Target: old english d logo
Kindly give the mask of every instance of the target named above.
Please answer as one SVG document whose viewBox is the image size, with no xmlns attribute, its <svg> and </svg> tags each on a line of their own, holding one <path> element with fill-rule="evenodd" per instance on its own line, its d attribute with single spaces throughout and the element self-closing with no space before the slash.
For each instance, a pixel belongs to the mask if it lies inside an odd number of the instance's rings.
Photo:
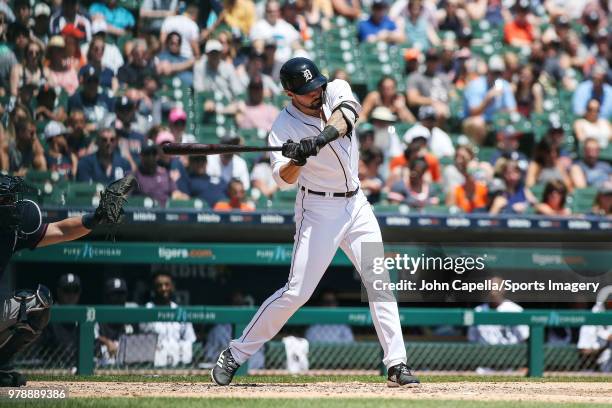
<svg viewBox="0 0 612 408">
<path fill-rule="evenodd" d="M 303 71 L 303 73 L 304 77 L 307 82 L 311 80 L 313 77 L 311 71 L 308 69 L 307 69 Z"/>
</svg>

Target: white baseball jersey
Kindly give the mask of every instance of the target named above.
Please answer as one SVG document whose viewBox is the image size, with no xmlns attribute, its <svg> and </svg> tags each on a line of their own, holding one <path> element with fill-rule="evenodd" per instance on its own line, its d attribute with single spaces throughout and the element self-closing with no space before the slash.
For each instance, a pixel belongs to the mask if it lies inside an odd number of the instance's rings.
<svg viewBox="0 0 612 408">
<path fill-rule="evenodd" d="M 308 301 L 331 262 L 338 248 L 345 252 L 359 273 L 362 274 L 362 243 L 382 243 L 382 238 L 377 220 L 363 192 L 359 191 L 350 197 L 321 196 L 299 189 L 296 194 L 294 248 L 287 283 L 265 300 L 240 337 L 231 341 L 229 349 L 237 363 L 242 364 L 257 352 L 263 344 L 275 336 L 295 311 Z M 358 143 L 355 133 L 351 133 L 323 147 L 316 156 L 309 157 L 300 171 L 298 184 L 312 191 L 331 193 L 355 191 L 359 186 L 358 171 Z M 291 104 L 281 112 L 273 125 L 268 141 L 271 146 L 280 146 L 289 139 L 297 142 L 303 138 L 320 134 L 334 109 L 344 102 L 350 103 L 357 113 L 361 109 L 346 81 L 336 80 L 328 84 L 322 108 L 324 118 L 312 117 L 304 114 Z M 397 303 L 388 301 L 370 301 L 370 309 L 373 322 L 383 350 L 383 362 L 387 367 L 406 362 L 406 351 L 403 340 Z M 290 160 L 277 151 L 270 155 L 274 178 L 281 188 L 291 186 L 279 176 L 280 167 Z"/>
<path fill-rule="evenodd" d="M 297 183 L 313 191 L 328 192 L 346 192 L 355 190 L 359 187 L 358 170 L 358 160 L 359 156 L 358 141 L 354 130 L 350 135 L 336 139 L 321 149 L 317 156 L 309 157 L 307 163 L 301 170 Z M 289 104 L 279 115 L 273 125 L 268 140 L 269 146 L 280 146 L 290 139 L 297 142 L 303 138 L 320 134 L 334 109 L 343 102 L 349 103 L 358 114 L 362 108 L 354 97 L 349 84 L 343 80 L 337 79 L 328 83 L 324 96 L 323 111 L 326 118 L 318 118 L 307 115 L 298 110 L 293 104 Z M 282 165 L 291 160 L 283 156 L 281 152 L 271 152 L 271 159 L 274 178 L 282 190 L 291 186 L 280 177 L 279 172 Z"/>
</svg>

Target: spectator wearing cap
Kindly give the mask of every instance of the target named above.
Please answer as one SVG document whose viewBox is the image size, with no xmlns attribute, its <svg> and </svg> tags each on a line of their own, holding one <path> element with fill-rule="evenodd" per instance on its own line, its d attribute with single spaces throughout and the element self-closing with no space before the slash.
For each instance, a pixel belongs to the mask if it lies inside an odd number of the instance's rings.
<svg viewBox="0 0 612 408">
<path fill-rule="evenodd" d="M 535 204 L 537 200 L 530 190 L 525 187 L 523 177 L 523 172 L 520 163 L 515 160 L 509 159 L 504 161 L 499 170 L 499 179 L 494 179 L 500 182 L 500 191 L 493 199 L 489 211 L 490 214 L 495 215 L 502 213 L 513 213 L 517 214 L 524 213 L 531 204 Z M 494 188 L 490 187 L 489 192 Z"/>
<path fill-rule="evenodd" d="M 105 39 L 99 36 L 94 36 L 87 50 L 87 64 L 82 67 L 79 72 L 79 76 L 83 76 L 92 66 L 99 74 L 101 87 L 114 92 L 118 89 L 119 85 L 118 80 L 115 76 L 113 70 L 105 66 L 103 62 L 103 57 L 106 45 L 104 40 Z"/>
<path fill-rule="evenodd" d="M 52 120 L 64 122 L 66 118 L 66 113 L 63 104 L 59 103 L 56 90 L 44 83 L 38 90 L 38 94 L 36 96 L 36 108 L 34 112 L 34 117 L 37 122 Z"/>
<path fill-rule="evenodd" d="M 182 39 L 181 35 L 177 32 L 171 32 L 166 37 L 165 49 L 156 56 L 155 61 L 155 65 L 158 75 L 165 77 L 178 77 L 180 80 L 183 86 L 191 87 L 193 84 L 193 67 L 195 60 L 192 58 L 187 58 L 181 55 L 180 51 Z"/>
<path fill-rule="evenodd" d="M 577 119 L 574 123 L 574 133 L 577 139 L 580 143 L 584 143 L 587 139 L 592 138 L 596 140 L 601 148 L 604 150 L 612 139 L 612 125 L 609 120 L 601 116 L 600 111 L 600 102 L 596 99 L 591 99 L 588 103 L 583 117 Z"/>
<path fill-rule="evenodd" d="M 58 35 L 67 24 L 72 24 L 85 35 L 86 41 L 90 41 L 92 36 L 91 23 L 89 19 L 82 14 L 78 13 L 79 5 L 79 0 L 62 0 L 61 6 L 52 16 L 50 22 L 50 31 L 51 35 Z"/>
<path fill-rule="evenodd" d="M 269 132 L 279 112 L 275 106 L 264 102 L 264 86 L 262 77 L 258 76 L 252 78 L 247 89 L 247 98 L 246 102 L 239 101 L 237 105 L 236 122 L 239 128 L 244 129 L 260 129 Z"/>
<path fill-rule="evenodd" d="M 175 199 L 188 199 L 189 197 L 178 190 L 175 181 L 170 177 L 170 173 L 165 168 L 158 165 L 160 147 L 149 139 L 141 152 L 140 163 L 137 170 L 134 174 L 138 184 L 135 193 L 137 195 L 143 195 L 154 199 L 161 207 L 165 207 L 166 203 L 170 198 Z"/>
<path fill-rule="evenodd" d="M 388 109 L 402 122 L 415 123 L 415 118 L 406 105 L 406 100 L 405 96 L 397 91 L 397 84 L 395 79 L 389 76 L 383 76 L 377 84 L 377 89 L 367 94 L 362 104 L 362 110 L 360 114 L 361 121 L 367 121 L 375 108 L 381 106 Z"/>
<path fill-rule="evenodd" d="M 61 122 L 51 121 L 45 126 L 44 133 L 44 138 L 47 145 L 47 149 L 45 155 L 48 170 L 59 174 L 62 179 L 73 179 L 76 174 L 78 160 L 76 155 L 70 152 L 65 135 L 69 132 Z"/>
<path fill-rule="evenodd" d="M 560 179 L 553 179 L 555 180 L 548 181 L 545 186 L 541 202 L 535 205 L 536 213 L 538 214 L 550 216 L 567 216 L 571 215 L 571 210 L 565 206 L 568 193 L 568 190 L 565 184 Z"/>
<path fill-rule="evenodd" d="M 54 355 L 59 349 L 63 351 L 62 355 L 67 361 L 76 362 L 76 354 L 79 328 L 76 322 L 71 323 L 51 323 L 45 329 L 39 341 L 46 355 Z M 54 299 L 54 304 L 62 306 L 79 305 L 81 293 L 82 292 L 81 281 L 78 275 L 72 273 L 68 273 L 61 276 L 58 281 L 56 289 L 56 295 Z"/>
<path fill-rule="evenodd" d="M 133 88 L 125 92 L 128 94 L 132 91 L 137 93 L 137 99 L 139 99 L 138 108 L 138 113 L 149 120 L 152 126 L 160 124 L 162 120 L 163 106 L 163 101 L 160 94 L 158 92 L 160 85 L 157 75 L 152 72 L 148 72 L 143 79 L 143 85 L 141 91 Z"/>
<path fill-rule="evenodd" d="M 79 79 L 76 70 L 69 65 L 69 57 L 66 48 L 66 42 L 63 36 L 52 36 L 47 45 L 47 50 L 48 70 L 45 76 L 50 86 L 61 88 L 69 95 L 73 95 L 79 86 Z"/>
<path fill-rule="evenodd" d="M 521 133 L 516 130 L 513 126 L 509 125 L 497 132 L 496 137 L 497 142 L 495 151 L 490 157 L 489 162 L 494 168 L 498 167 L 498 160 L 505 160 L 503 161 L 511 160 L 516 161 L 520 166 L 523 171 L 527 168 L 528 162 L 527 156 L 519 150 L 520 144 Z"/>
<path fill-rule="evenodd" d="M 402 145 L 399 138 L 395 130 L 395 124 L 397 121 L 397 116 L 389 109 L 383 106 L 379 106 L 375 108 L 370 116 L 370 121 L 373 127 L 374 133 L 374 146 L 383 152 L 384 159 L 383 176 L 387 175 L 386 169 L 387 165 L 392 158 L 401 154 L 402 152 Z"/>
<path fill-rule="evenodd" d="M 535 147 L 532 160 L 529 164 L 527 171 L 526 182 L 526 186 L 529 188 L 537 184 L 544 184 L 550 181 L 558 180 L 562 182 L 569 192 L 572 188 L 572 183 L 568 171 L 568 167 L 562 159 L 560 155 L 560 148 L 550 138 L 544 137 Z"/>
<path fill-rule="evenodd" d="M 28 169 L 40 170 L 42 171 L 47 170 L 47 165 L 42 146 L 36 136 L 36 127 L 33 121 L 28 118 L 19 118 L 14 125 L 15 133 L 15 139 L 10 141 L 4 146 L 5 154 L 8 159 L 4 170 L 14 174 L 14 175 L 23 177 L 27 173 Z"/>
<path fill-rule="evenodd" d="M 425 70 L 415 72 L 408 76 L 407 81 L 407 98 L 408 104 L 414 114 L 418 113 L 419 107 L 427 105 L 432 106 L 437 117 L 442 121 L 450 116 L 448 104 L 449 98 L 449 93 L 451 89 L 451 84 L 448 78 L 444 73 L 440 71 L 440 55 L 438 51 L 434 49 L 429 49 L 425 55 Z"/>
<path fill-rule="evenodd" d="M 409 40 L 413 46 L 425 51 L 434 46 L 438 46 L 440 42 L 434 23 L 429 17 L 427 12 L 424 7 L 422 0 L 412 0 L 407 3 L 406 12 L 399 16 L 404 18 L 397 18 L 396 22 L 398 29 L 403 35 L 400 42 L 404 42 L 405 40 Z"/>
<path fill-rule="evenodd" d="M 83 111 L 86 117 L 86 122 L 97 125 L 109 114 L 114 111 L 114 100 L 108 96 L 106 92 L 99 92 L 100 78 L 100 73 L 95 67 L 91 66 L 81 73 L 80 80 L 81 84 L 81 88 L 68 99 L 68 113 L 76 109 Z M 96 128 L 94 125 L 92 130 Z"/>
<path fill-rule="evenodd" d="M 189 162 L 187 170 L 187 176 L 179 179 L 177 186 L 180 191 L 190 197 L 199 199 L 207 203 L 210 208 L 213 208 L 217 202 L 226 199 L 226 193 L 227 183 L 223 182 L 219 177 L 210 177 L 207 173 L 207 157 L 213 156 L 189 156 Z"/>
<path fill-rule="evenodd" d="M 48 43 L 49 37 L 49 26 L 51 11 L 50 7 L 46 3 L 40 2 L 35 5 L 34 10 L 34 23 L 32 26 L 32 32 L 34 36 L 44 44 Z"/>
<path fill-rule="evenodd" d="M 404 73 L 406 77 L 408 77 L 419 70 L 420 66 L 421 53 L 419 49 L 415 48 L 410 48 L 405 50 L 404 55 L 405 65 L 405 69 Z"/>
<path fill-rule="evenodd" d="M 581 42 L 587 49 L 591 50 L 595 45 L 597 37 L 598 36 L 600 16 L 598 12 L 594 10 L 588 13 L 584 13 L 582 17 L 582 21 L 586 30 L 584 30 L 581 36 Z"/>
<path fill-rule="evenodd" d="M 19 95 L 19 90 L 29 85 L 33 86 L 37 89 L 45 83 L 45 70 L 42 63 L 43 57 L 43 51 L 39 42 L 34 41 L 30 41 L 27 45 L 23 60 L 13 66 L 10 71 L 10 94 L 15 97 Z"/>
<path fill-rule="evenodd" d="M 597 65 L 592 69 L 590 78 L 580 83 L 573 94 L 572 101 L 572 110 L 575 115 L 582 116 L 586 113 L 587 106 L 590 100 L 595 99 L 599 102 L 599 115 L 608 121 L 612 119 L 612 86 L 606 82 L 606 71 L 603 66 Z"/>
<path fill-rule="evenodd" d="M 194 88 L 196 92 L 210 92 L 221 93 L 228 102 L 234 100 L 236 96 L 242 93 L 244 89 L 239 80 L 234 67 L 230 64 L 221 60 L 221 56 L 222 46 L 218 40 L 214 39 L 207 40 L 205 48 L 205 54 L 198 60 L 194 66 Z M 207 111 L 212 110 L 208 106 Z"/>
<path fill-rule="evenodd" d="M 230 153 L 228 154 L 212 155 L 208 157 L 206 172 L 210 177 L 215 177 L 220 178 L 223 182 L 228 183 L 235 178 L 240 180 L 244 188 L 248 190 L 250 187 L 250 175 L 246 161 L 237 154 Z M 233 134 L 228 136 L 224 136 L 220 141 L 221 144 L 236 145 L 241 145 L 241 139 Z"/>
<path fill-rule="evenodd" d="M 129 87 L 138 89 L 142 89 L 144 85 L 144 78 L 154 72 L 154 68 L 148 52 L 148 47 L 146 41 L 142 39 L 136 39 L 133 43 L 130 55 L 129 61 L 119 68 L 117 76 L 121 87 Z"/>
<path fill-rule="evenodd" d="M 597 140 L 593 138 L 587 138 L 582 145 L 582 158 L 574 163 L 570 170 L 570 174 L 573 185 L 577 188 L 593 187 L 599 187 L 612 180 L 612 166 L 607 162 L 600 160 L 600 146 Z"/>
<path fill-rule="evenodd" d="M 60 34 L 64 37 L 66 46 L 65 49 L 69 67 L 77 72 L 87 61 L 81 52 L 79 45 L 85 35 L 77 27 L 70 23 L 65 25 Z"/>
<path fill-rule="evenodd" d="M 125 8 L 118 5 L 116 0 L 104 0 L 100 2 L 94 2 L 89 9 L 89 13 L 92 19 L 92 24 L 96 24 L 99 21 L 105 22 L 108 33 L 118 37 L 125 35 L 126 33 L 136 25 L 136 21 L 130 11 Z"/>
<path fill-rule="evenodd" d="M 115 111 L 116 119 L 114 122 L 114 127 L 118 133 L 120 146 L 123 154 L 133 165 L 133 169 L 135 170 L 134 164 L 138 165 L 140 161 L 140 153 L 145 139 L 145 135 L 150 127 L 146 119 L 137 113 L 135 103 L 127 96 L 117 97 L 115 103 Z"/>
<path fill-rule="evenodd" d="M 397 29 L 397 25 L 388 17 L 389 6 L 386 0 L 375 0 L 372 2 L 370 15 L 368 19 L 359 22 L 357 31 L 359 42 L 381 42 L 394 43 L 401 42 L 403 36 L 401 32 Z"/>
<path fill-rule="evenodd" d="M 281 18 L 281 6 L 279 0 L 268 0 L 265 5 L 265 11 L 264 18 L 255 23 L 250 32 L 249 37 L 252 42 L 254 47 L 258 52 L 262 52 L 266 41 L 270 39 L 274 39 L 276 44 L 276 58 L 279 62 L 283 63 L 292 57 L 294 51 L 301 48 L 300 39 L 300 33 L 290 24 Z"/>
<path fill-rule="evenodd" d="M 165 17 L 160 30 L 160 40 L 162 44 L 166 44 L 166 40 L 169 33 L 176 32 L 180 34 L 181 38 L 180 55 L 188 60 L 200 58 L 199 38 L 200 31 L 196 22 L 198 18 L 198 6 L 195 4 L 188 4 L 183 14 L 177 15 L 173 15 Z"/>
<path fill-rule="evenodd" d="M 106 185 L 125 176 L 132 171 L 132 167 L 128 161 L 122 157 L 118 147 L 118 139 L 115 128 L 107 127 L 100 130 L 97 137 L 97 151 L 80 159 L 78 163 L 76 181 L 94 183 L 101 183 Z"/>
<path fill-rule="evenodd" d="M 139 19 L 142 27 L 141 30 L 157 35 L 160 31 L 165 18 L 176 15 L 178 10 L 179 0 L 170 0 L 166 1 L 162 0 L 144 0 L 140 3 L 139 14 Z"/>
<path fill-rule="evenodd" d="M 504 39 L 507 44 L 517 47 L 529 47 L 539 35 L 530 21 L 532 17 L 530 13 L 531 0 L 518 0 L 514 6 L 514 17 L 512 21 L 506 23 L 504 27 Z"/>
<path fill-rule="evenodd" d="M 227 201 L 218 201 L 213 208 L 216 211 L 235 211 L 250 212 L 255 210 L 254 204 L 246 201 L 246 191 L 242 182 L 238 179 L 233 179 L 228 183 L 227 190 Z"/>
<path fill-rule="evenodd" d="M 506 68 L 503 59 L 497 55 L 493 55 L 489 60 L 487 74 L 479 77 L 469 82 L 466 87 L 464 93 L 464 101 L 465 119 L 463 123 L 463 127 L 464 133 L 470 137 L 475 143 L 479 145 L 483 143 L 486 136 L 487 127 L 487 123 L 491 122 L 495 113 L 502 112 L 512 112 L 516 111 L 516 101 L 513 94 L 511 86 L 506 80 L 502 79 L 502 75 Z"/>
<path fill-rule="evenodd" d="M 116 323 L 98 323 L 96 322 L 94 326 L 94 333 L 96 345 L 96 354 L 98 358 L 98 364 L 103 366 L 115 364 L 119 347 L 121 336 L 128 335 L 135 333 L 136 329 L 132 324 Z M 137 305 L 128 301 L 128 289 L 127 284 L 123 278 L 115 278 L 107 279 L 104 286 L 104 294 L 105 304 L 115 306 L 132 307 Z"/>
<path fill-rule="evenodd" d="M 406 144 L 410 144 L 415 137 L 422 135 L 427 139 L 429 151 L 438 158 L 445 157 L 453 157 L 455 152 L 452 142 L 448 134 L 440 128 L 436 126 L 436 111 L 432 106 L 424 105 L 419 108 L 418 115 L 419 121 L 414 126 L 407 130 L 403 137 Z"/>
<path fill-rule="evenodd" d="M 610 5 L 604 1 L 594 0 L 587 0 L 587 3 L 584 7 L 582 17 L 584 21 L 588 18 L 594 20 L 592 13 L 598 13 L 598 18 L 597 20 L 598 24 L 598 29 L 600 29 L 608 27 L 610 9 Z"/>
<path fill-rule="evenodd" d="M 169 129 L 173 136 L 176 143 L 196 143 L 197 141 L 194 135 L 185 132 L 187 121 L 187 115 L 183 108 L 179 107 L 175 107 L 170 110 L 168 117 Z"/>
</svg>

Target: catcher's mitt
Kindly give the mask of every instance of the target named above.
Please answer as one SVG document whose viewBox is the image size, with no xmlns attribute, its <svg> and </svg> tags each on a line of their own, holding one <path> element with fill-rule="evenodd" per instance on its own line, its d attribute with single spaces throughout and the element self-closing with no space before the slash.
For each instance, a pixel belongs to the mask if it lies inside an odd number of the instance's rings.
<svg viewBox="0 0 612 408">
<path fill-rule="evenodd" d="M 136 186 L 136 181 L 133 175 L 128 176 L 110 183 L 101 194 L 100 202 L 94 214 L 89 214 L 83 217 L 83 225 L 90 230 L 99 225 L 115 225 L 121 222 L 124 214 L 123 207 L 127 201 L 127 197 L 132 190 Z"/>
</svg>

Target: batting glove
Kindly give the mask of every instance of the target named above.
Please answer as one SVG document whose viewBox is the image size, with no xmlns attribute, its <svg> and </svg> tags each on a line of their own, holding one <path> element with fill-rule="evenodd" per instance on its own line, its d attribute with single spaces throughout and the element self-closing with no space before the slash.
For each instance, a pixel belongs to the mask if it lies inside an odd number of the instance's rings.
<svg viewBox="0 0 612 408">
<path fill-rule="evenodd" d="M 288 158 L 292 159 L 293 163 L 298 166 L 302 166 L 306 164 L 306 160 L 307 156 L 303 152 L 301 144 L 296 142 L 289 140 L 282 145 L 282 155 Z"/>
</svg>

